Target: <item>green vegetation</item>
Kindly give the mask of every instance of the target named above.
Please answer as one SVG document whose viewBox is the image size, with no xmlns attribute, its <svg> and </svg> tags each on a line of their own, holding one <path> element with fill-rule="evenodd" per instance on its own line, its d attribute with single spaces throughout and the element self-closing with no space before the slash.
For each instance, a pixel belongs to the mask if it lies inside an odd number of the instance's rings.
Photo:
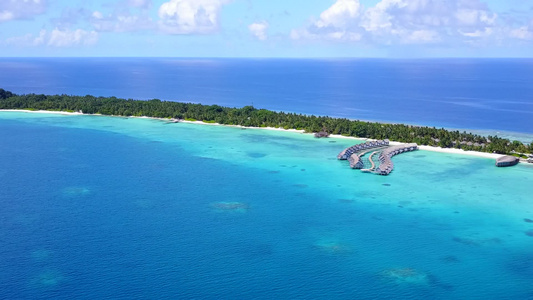
<svg viewBox="0 0 533 300">
<path fill-rule="evenodd" d="M 398 124 L 388 124 L 350 120 L 343 118 L 334 118 L 323 116 L 312 116 L 292 113 L 276 112 L 247 106 L 240 108 L 232 108 L 215 105 L 206 105 L 163 101 L 156 99 L 147 101 L 119 99 L 115 97 L 96 97 L 92 96 L 44 95 L 31 94 L 19 95 L 0 89 L 0 109 L 21 109 L 44 110 L 79 111 L 88 114 L 95 114 L 125 116 L 140 116 L 183 119 L 192 121 L 201 120 L 207 123 L 214 123 L 255 127 L 272 127 L 288 129 L 302 129 L 308 132 L 317 132 L 324 129 L 331 134 L 377 139 L 388 139 L 401 142 L 487 152 L 506 153 L 516 152 L 521 153 L 532 153 L 533 146 L 495 136 L 484 137 L 476 134 L 429 127 Z"/>
</svg>

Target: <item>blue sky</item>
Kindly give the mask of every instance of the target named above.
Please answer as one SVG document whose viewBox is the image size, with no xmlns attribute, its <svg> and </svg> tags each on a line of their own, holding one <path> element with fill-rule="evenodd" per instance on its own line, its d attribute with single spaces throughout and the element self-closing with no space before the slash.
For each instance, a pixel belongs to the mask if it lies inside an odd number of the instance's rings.
<svg viewBox="0 0 533 300">
<path fill-rule="evenodd" d="M 527 0 L 0 0 L 0 57 L 15 56 L 117 56 L 192 57 L 492 57 L 533 57 L 533 0 Z"/>
</svg>

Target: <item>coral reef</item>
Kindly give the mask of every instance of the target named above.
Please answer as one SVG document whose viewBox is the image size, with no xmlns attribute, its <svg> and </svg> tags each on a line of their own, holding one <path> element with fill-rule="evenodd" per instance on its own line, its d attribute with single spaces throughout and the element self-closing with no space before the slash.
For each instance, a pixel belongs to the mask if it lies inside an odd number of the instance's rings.
<svg viewBox="0 0 533 300">
<path fill-rule="evenodd" d="M 249 209 L 249 205 L 245 203 L 237 202 L 216 202 L 211 204 L 211 207 L 218 211 L 235 211 L 244 212 L 248 210 Z"/>
<path fill-rule="evenodd" d="M 345 254 L 353 252 L 353 249 L 349 246 L 340 242 L 332 240 L 321 240 L 323 241 L 319 241 L 313 245 L 315 248 L 324 253 L 331 254 Z"/>
<path fill-rule="evenodd" d="M 381 275 L 388 279 L 395 281 L 397 283 L 421 284 L 429 284 L 429 276 L 425 273 L 412 268 L 392 268 L 394 269 L 389 269 L 382 272 Z"/>
<path fill-rule="evenodd" d="M 90 189 L 89 189 L 85 187 L 68 187 L 63 189 L 63 194 L 66 196 L 73 197 L 78 196 L 82 196 L 86 195 L 90 193 Z"/>
</svg>

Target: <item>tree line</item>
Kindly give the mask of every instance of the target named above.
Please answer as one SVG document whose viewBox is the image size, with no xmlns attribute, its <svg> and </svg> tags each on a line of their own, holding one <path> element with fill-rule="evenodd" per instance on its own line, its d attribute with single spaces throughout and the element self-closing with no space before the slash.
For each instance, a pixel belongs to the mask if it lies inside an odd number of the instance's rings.
<svg viewBox="0 0 533 300">
<path fill-rule="evenodd" d="M 155 99 L 147 101 L 106 97 L 58 95 L 28 94 L 19 95 L 0 89 L 0 109 L 54 110 L 59 111 L 82 112 L 86 114 L 96 114 L 120 116 L 139 116 L 196 120 L 207 122 L 214 122 L 227 125 L 237 125 L 253 127 L 271 127 L 304 130 L 308 132 L 316 132 L 324 130 L 330 134 L 337 134 L 356 137 L 376 139 L 388 139 L 401 142 L 461 149 L 504 154 L 516 152 L 523 153 L 533 153 L 533 144 L 525 144 L 496 136 L 483 136 L 475 134 L 432 127 L 400 124 L 389 124 L 310 115 L 292 113 L 278 112 L 247 106 L 240 108 L 233 108 L 220 106 L 166 101 Z"/>
</svg>

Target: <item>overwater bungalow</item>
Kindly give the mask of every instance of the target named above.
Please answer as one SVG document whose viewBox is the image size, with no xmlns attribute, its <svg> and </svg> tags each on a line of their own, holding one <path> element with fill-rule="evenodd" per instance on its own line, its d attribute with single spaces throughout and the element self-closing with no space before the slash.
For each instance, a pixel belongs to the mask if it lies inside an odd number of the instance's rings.
<svg viewBox="0 0 533 300">
<path fill-rule="evenodd" d="M 413 151 L 419 148 L 418 147 L 417 144 L 405 144 L 401 145 L 390 147 L 386 149 L 381 153 L 379 158 L 380 166 L 376 168 L 375 173 L 381 175 L 387 175 L 391 173 L 394 167 L 393 162 L 392 164 L 391 158 L 396 155 L 405 152 Z"/>
<path fill-rule="evenodd" d="M 352 146 L 347 148 L 340 152 L 337 158 L 343 160 L 349 160 L 351 169 L 361 169 L 362 172 L 371 172 L 382 175 L 387 175 L 391 173 L 394 167 L 394 165 L 391 160 L 392 157 L 398 154 L 405 152 L 413 151 L 418 149 L 418 145 L 413 143 L 411 144 L 404 144 L 393 146 L 384 149 L 380 149 L 389 145 L 389 140 L 380 140 L 376 141 L 372 141 Z M 376 149 L 370 156 L 369 160 L 372 165 L 369 169 L 362 169 L 364 166 L 361 156 Z M 378 162 L 379 160 L 379 166 L 375 168 L 375 160 L 372 159 L 373 156 L 379 153 Z"/>
<path fill-rule="evenodd" d="M 364 165 L 362 160 L 360 159 L 360 155 L 356 153 L 353 153 L 348 159 L 348 160 L 350 163 L 350 167 L 353 169 L 362 169 Z"/>
<path fill-rule="evenodd" d="M 369 149 L 382 147 L 390 145 L 388 140 L 380 140 L 378 141 L 372 141 L 352 146 L 345 149 L 338 154 L 337 158 L 341 160 L 347 160 L 352 154 L 365 150 Z"/>
</svg>

